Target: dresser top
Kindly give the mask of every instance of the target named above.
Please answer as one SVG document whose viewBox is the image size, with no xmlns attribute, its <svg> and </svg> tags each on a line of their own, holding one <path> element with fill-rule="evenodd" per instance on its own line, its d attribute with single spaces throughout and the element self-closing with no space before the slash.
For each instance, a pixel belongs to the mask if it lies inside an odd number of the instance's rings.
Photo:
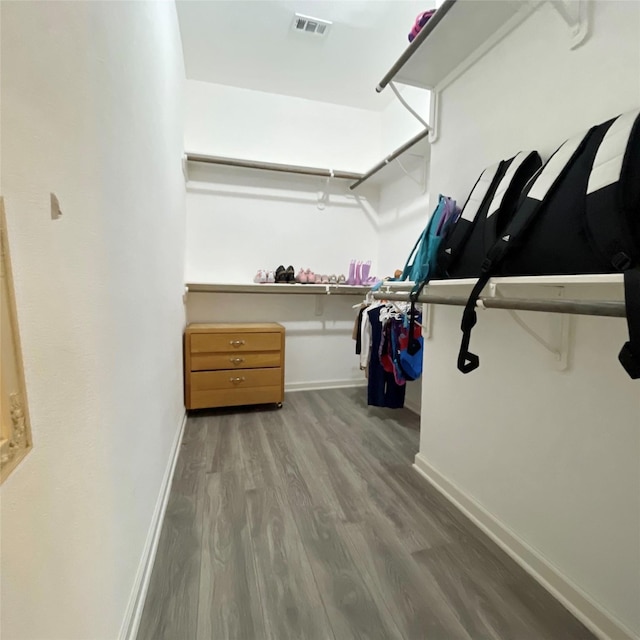
<svg viewBox="0 0 640 640">
<path fill-rule="evenodd" d="M 285 328 L 281 325 L 277 323 L 192 323 L 187 325 L 186 332 L 191 334 L 194 333 L 227 333 L 241 332 L 248 333 L 279 332 L 284 332 Z"/>
</svg>

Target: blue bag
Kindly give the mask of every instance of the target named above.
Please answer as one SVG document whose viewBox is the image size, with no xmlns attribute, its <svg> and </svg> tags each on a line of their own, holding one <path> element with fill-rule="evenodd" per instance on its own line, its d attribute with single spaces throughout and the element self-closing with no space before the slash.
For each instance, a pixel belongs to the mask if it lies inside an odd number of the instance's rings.
<svg viewBox="0 0 640 640">
<path fill-rule="evenodd" d="M 424 230 L 411 251 L 399 280 L 410 280 L 416 283 L 427 281 L 435 274 L 438 251 L 443 235 L 443 228 L 447 220 L 455 209 L 455 202 L 446 196 L 440 195 L 438 204 Z"/>
</svg>

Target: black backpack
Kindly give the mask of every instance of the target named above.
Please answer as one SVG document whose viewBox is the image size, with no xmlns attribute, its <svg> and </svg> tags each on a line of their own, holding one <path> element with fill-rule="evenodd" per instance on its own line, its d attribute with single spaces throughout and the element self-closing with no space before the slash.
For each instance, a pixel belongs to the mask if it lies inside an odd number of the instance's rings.
<svg viewBox="0 0 640 640">
<path fill-rule="evenodd" d="M 543 164 L 538 153 L 534 151 L 522 151 L 509 160 L 500 162 L 485 169 L 474 186 L 455 225 L 441 245 L 438 258 L 438 277 L 455 278 L 463 278 L 478 277 L 485 256 L 500 236 L 515 212 L 519 197 L 526 184 Z"/>
<path fill-rule="evenodd" d="M 480 277 L 471 293 L 463 314 L 462 325 L 463 338 L 458 358 L 458 369 L 466 374 L 479 366 L 479 356 L 469 352 L 470 333 L 477 320 L 475 308 L 478 297 L 491 276 L 559 275 L 624 272 L 626 310 L 630 339 L 623 347 L 618 358 L 632 379 L 640 378 L 640 109 L 612 119 L 568 140 L 555 152 L 542 169 L 526 186 L 515 214 L 500 238 L 489 251 L 482 265 Z"/>
</svg>

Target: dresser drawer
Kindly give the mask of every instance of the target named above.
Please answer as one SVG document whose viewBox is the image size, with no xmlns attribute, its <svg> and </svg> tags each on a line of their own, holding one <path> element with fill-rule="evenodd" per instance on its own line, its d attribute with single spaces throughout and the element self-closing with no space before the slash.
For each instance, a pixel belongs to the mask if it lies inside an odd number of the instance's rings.
<svg viewBox="0 0 640 640">
<path fill-rule="evenodd" d="M 191 354 L 204 353 L 235 352 L 280 351 L 282 346 L 282 333 L 246 333 L 238 332 L 236 333 L 224 333 L 192 334 L 191 339 L 190 348 Z"/>
<path fill-rule="evenodd" d="M 282 363 L 281 353 L 277 351 L 268 352 L 248 353 L 244 352 L 240 353 L 212 354 L 193 354 L 191 357 L 191 371 L 246 369 L 280 367 Z"/>
<path fill-rule="evenodd" d="M 189 409 L 198 409 L 222 407 L 259 404 L 280 403 L 284 400 L 281 383 L 274 386 L 270 386 L 247 388 L 239 388 L 220 390 L 209 390 L 191 391 Z"/>
<path fill-rule="evenodd" d="M 205 371 L 195 372 L 191 374 L 191 390 L 194 392 L 205 390 L 216 390 L 275 386 L 280 385 L 282 374 L 281 368 L 250 369 L 235 371 Z"/>
</svg>

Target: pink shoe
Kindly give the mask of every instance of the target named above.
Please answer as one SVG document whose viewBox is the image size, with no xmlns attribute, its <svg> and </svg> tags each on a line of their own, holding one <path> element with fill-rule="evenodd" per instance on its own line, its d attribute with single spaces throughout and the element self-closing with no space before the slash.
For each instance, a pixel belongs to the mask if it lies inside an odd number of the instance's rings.
<svg viewBox="0 0 640 640">
<path fill-rule="evenodd" d="M 266 281 L 268 283 L 273 283 L 275 282 L 275 278 L 274 271 L 269 271 L 267 272 Z"/>
<path fill-rule="evenodd" d="M 301 268 L 297 275 L 296 276 L 296 282 L 301 283 L 306 283 L 307 281 L 307 276 L 305 271 Z"/>
<path fill-rule="evenodd" d="M 363 264 L 361 261 L 357 261 L 355 267 L 355 285 L 359 286 L 362 285 L 362 276 L 361 271 Z"/>
<path fill-rule="evenodd" d="M 367 283 L 368 280 L 371 267 L 371 261 L 366 261 L 368 262 L 363 263 L 361 269 L 361 283 L 363 284 Z"/>
<path fill-rule="evenodd" d="M 265 283 L 267 279 L 267 275 L 265 271 L 263 270 L 258 270 L 256 274 L 253 279 L 254 283 Z"/>
<path fill-rule="evenodd" d="M 355 260 L 351 260 L 349 268 L 349 275 L 348 275 L 346 283 L 349 285 L 355 285 L 356 283 L 355 274 L 356 262 Z"/>
</svg>

